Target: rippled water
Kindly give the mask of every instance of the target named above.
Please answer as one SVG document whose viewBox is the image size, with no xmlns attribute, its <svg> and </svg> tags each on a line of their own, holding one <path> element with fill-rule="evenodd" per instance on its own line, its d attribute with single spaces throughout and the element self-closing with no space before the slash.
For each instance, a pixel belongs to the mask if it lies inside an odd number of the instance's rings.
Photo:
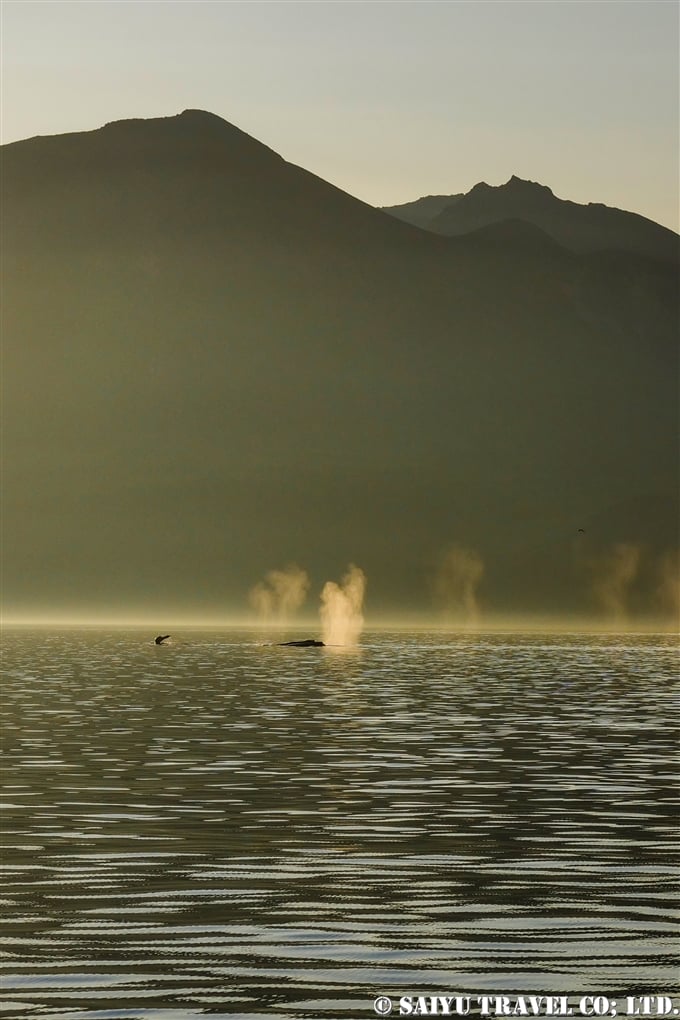
<svg viewBox="0 0 680 1020">
<path fill-rule="evenodd" d="M 182 1019 L 208 1016 L 301 1018 L 372 1017 L 375 995 L 470 994 L 487 992 L 618 995 L 678 991 L 675 897 L 674 747 L 671 701 L 677 670 L 676 646 L 670 637 L 494 636 L 370 633 L 356 652 L 262 646 L 254 633 L 190 632 L 172 646 L 156 647 L 141 631 L 15 631 L 4 636 L 5 787 L 2 943 L 6 1017 Z"/>
</svg>

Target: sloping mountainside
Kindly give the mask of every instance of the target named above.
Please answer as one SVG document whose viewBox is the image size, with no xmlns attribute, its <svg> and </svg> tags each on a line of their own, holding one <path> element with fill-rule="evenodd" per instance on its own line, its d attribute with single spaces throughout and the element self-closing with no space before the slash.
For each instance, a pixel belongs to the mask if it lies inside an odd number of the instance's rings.
<svg viewBox="0 0 680 1020">
<path fill-rule="evenodd" d="M 113 123 L 93 132 L 21 141 L 2 148 L 4 425 L 3 588 L 7 612 L 224 612 L 246 610 L 246 592 L 267 570 L 295 561 L 310 572 L 317 587 L 355 561 L 369 575 L 369 612 L 431 608 L 432 579 L 441 553 L 453 541 L 475 550 L 486 565 L 477 600 L 487 612 L 586 610 L 594 606 L 594 575 L 619 542 L 640 549 L 639 570 L 626 582 L 625 605 L 641 613 L 659 609 L 659 572 L 677 543 L 676 266 L 622 251 L 576 255 L 527 224 L 508 223 L 459 238 L 437 237 L 366 206 L 285 160 L 218 117 L 189 110 L 174 118 Z"/>
<path fill-rule="evenodd" d="M 431 224 L 434 219 L 449 206 L 465 196 L 460 195 L 436 195 L 423 197 L 411 202 L 389 207 L 382 207 L 384 211 L 405 222 L 427 229 L 431 229 Z"/>
<path fill-rule="evenodd" d="M 458 236 L 508 219 L 524 221 L 539 228 L 570 250 L 580 252 L 619 250 L 664 260 L 678 258 L 678 236 L 672 231 L 639 215 L 595 203 L 584 205 L 557 198 L 548 187 L 513 176 L 506 184 L 495 188 L 481 182 L 465 195 L 430 196 L 402 205 L 383 208 L 389 213 L 402 220 L 446 236 Z"/>
</svg>

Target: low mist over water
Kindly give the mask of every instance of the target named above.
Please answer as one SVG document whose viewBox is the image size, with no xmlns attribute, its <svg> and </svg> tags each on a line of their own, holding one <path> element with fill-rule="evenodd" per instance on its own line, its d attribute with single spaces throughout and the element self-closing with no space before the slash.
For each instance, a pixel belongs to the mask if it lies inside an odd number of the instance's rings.
<svg viewBox="0 0 680 1020">
<path fill-rule="evenodd" d="M 173 1020 L 212 1016 L 301 1018 L 370 1017 L 377 995 L 519 993 L 628 995 L 678 992 L 674 908 L 675 852 L 672 685 L 676 675 L 676 646 L 671 636 L 364 633 L 353 653 L 262 645 L 260 631 L 175 632 L 172 645 L 154 646 L 152 632 L 114 630 L 16 631 L 5 633 L 4 727 L 6 796 L 3 949 L 6 1016 L 87 1020 L 116 1017 Z"/>
</svg>

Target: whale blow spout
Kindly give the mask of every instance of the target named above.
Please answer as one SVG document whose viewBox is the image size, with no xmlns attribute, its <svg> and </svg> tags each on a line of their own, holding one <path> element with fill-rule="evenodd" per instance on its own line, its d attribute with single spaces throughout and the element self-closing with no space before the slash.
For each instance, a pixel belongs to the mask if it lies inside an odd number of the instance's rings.
<svg viewBox="0 0 680 1020">
<path fill-rule="evenodd" d="M 325 584 L 321 594 L 321 606 L 320 611 L 323 639 L 327 645 L 356 646 L 364 624 L 362 609 L 366 584 L 366 576 L 360 568 L 351 564 L 340 585 L 331 581 Z"/>
</svg>

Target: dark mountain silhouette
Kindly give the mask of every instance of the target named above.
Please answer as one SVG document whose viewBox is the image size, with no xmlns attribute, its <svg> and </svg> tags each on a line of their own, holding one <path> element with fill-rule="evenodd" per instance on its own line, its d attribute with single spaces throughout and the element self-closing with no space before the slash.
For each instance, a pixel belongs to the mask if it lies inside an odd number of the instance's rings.
<svg viewBox="0 0 680 1020">
<path fill-rule="evenodd" d="M 384 211 L 393 215 L 401 220 L 426 229 L 430 229 L 431 224 L 435 217 L 464 196 L 460 194 L 455 195 L 436 195 L 423 197 L 414 201 L 394 206 L 382 207 Z"/>
<path fill-rule="evenodd" d="M 637 598 L 641 608 L 654 607 L 654 565 L 677 543 L 677 302 L 675 265 L 626 251 L 574 253 L 526 222 L 494 224 L 461 237 L 436 236 L 373 209 L 295 166 L 216 116 L 193 110 L 176 117 L 115 123 L 93 132 L 27 140 L 2 147 L 4 596 L 9 612 L 104 609 L 124 614 L 145 605 L 156 612 L 245 610 L 247 590 L 266 570 L 296 560 L 319 585 L 357 561 L 369 575 L 370 610 L 426 608 L 437 555 L 452 540 L 477 549 L 487 566 L 479 595 L 483 607 L 506 611 L 587 609 L 590 574 L 572 552 L 575 528 L 610 515 L 612 542 L 624 537 L 644 548 L 650 581 Z M 634 518 L 616 509 L 635 503 Z"/>
<path fill-rule="evenodd" d="M 505 185 L 493 187 L 481 182 L 464 195 L 426 197 L 401 206 L 385 207 L 385 211 L 405 221 L 446 236 L 460 235 L 509 219 L 525 221 L 539 228 L 569 249 L 576 252 L 619 250 L 665 260 L 678 258 L 678 236 L 672 231 L 639 215 L 595 203 L 584 205 L 557 198 L 548 187 L 513 176 Z"/>
</svg>

